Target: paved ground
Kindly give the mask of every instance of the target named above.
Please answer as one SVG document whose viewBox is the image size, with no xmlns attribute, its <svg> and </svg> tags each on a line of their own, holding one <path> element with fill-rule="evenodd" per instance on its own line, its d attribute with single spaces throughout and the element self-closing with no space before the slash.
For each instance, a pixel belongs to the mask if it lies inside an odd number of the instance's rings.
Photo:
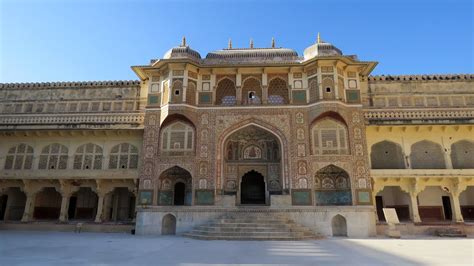
<svg viewBox="0 0 474 266">
<path fill-rule="evenodd" d="M 323 240 L 294 242 L 266 241 L 261 242 L 239 241 L 207 241 L 193 240 L 181 237 L 165 237 L 135 236 L 127 234 L 94 233 L 29 232 L 9 231 L 0 231 L 0 265 L 157 265 L 250 265 L 381 265 L 474 265 L 474 239 L 441 239 L 437 238 L 393 240 L 389 239 L 354 239 L 336 238 Z"/>
</svg>

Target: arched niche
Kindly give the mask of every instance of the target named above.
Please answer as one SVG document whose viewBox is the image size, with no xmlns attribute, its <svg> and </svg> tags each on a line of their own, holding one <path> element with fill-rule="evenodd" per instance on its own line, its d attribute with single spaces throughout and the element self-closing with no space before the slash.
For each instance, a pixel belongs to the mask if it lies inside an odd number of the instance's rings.
<svg viewBox="0 0 474 266">
<path fill-rule="evenodd" d="M 348 173 L 342 169 L 336 166 L 331 164 L 317 171 L 314 178 L 315 184 L 316 205 L 323 206 L 329 206 L 352 205 L 351 181 Z"/>
<path fill-rule="evenodd" d="M 371 165 L 372 169 L 405 169 L 405 164 L 404 157 L 402 149 L 400 145 L 391 141 L 384 140 L 375 144 L 371 146 Z"/>
<path fill-rule="evenodd" d="M 158 205 L 192 205 L 192 177 L 190 173 L 186 170 L 178 166 L 174 166 L 166 170 L 161 174 L 159 178 L 158 189 Z M 175 198 L 179 196 L 179 199 Z"/>
</svg>

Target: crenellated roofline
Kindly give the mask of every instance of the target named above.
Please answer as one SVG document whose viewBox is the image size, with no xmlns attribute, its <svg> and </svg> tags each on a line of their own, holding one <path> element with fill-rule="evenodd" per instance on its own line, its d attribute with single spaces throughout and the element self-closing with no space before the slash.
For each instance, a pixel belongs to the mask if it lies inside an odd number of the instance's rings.
<svg viewBox="0 0 474 266">
<path fill-rule="evenodd" d="M 0 89 L 21 89 L 26 88 L 24 89 L 47 88 L 64 88 L 75 87 L 73 88 L 82 87 L 80 88 L 93 87 L 95 88 L 100 87 L 106 87 L 113 86 L 117 87 L 128 86 L 140 86 L 140 80 L 119 80 L 117 81 L 86 81 L 54 82 L 40 82 L 18 83 L 0 83 Z"/>
<path fill-rule="evenodd" d="M 389 81 L 387 82 L 394 81 L 428 81 L 451 80 L 474 80 L 474 74 L 422 74 L 420 75 L 376 75 L 368 77 L 369 82 L 372 81 Z"/>
</svg>

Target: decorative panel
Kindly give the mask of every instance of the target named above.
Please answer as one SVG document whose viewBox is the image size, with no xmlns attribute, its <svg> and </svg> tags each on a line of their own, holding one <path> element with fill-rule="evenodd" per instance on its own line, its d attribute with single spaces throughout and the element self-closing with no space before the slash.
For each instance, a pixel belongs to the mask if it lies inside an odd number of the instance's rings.
<svg viewBox="0 0 474 266">
<path fill-rule="evenodd" d="M 198 205 L 213 205 L 214 203 L 214 191 L 212 190 L 195 190 L 195 204 Z"/>
<path fill-rule="evenodd" d="M 139 200 L 138 204 L 141 205 L 151 205 L 153 201 L 153 191 L 151 190 L 143 190 L 139 192 Z"/>
<path fill-rule="evenodd" d="M 298 104 L 302 104 L 306 103 L 306 91 L 304 90 L 299 90 L 297 91 L 292 91 L 293 99 L 293 103 Z"/>
<path fill-rule="evenodd" d="M 348 103 L 360 103 L 360 91 L 358 90 L 346 90 L 346 98 Z"/>
<path fill-rule="evenodd" d="M 202 92 L 204 93 L 199 93 L 199 104 L 211 104 L 212 102 L 212 93 L 206 93 Z"/>
<path fill-rule="evenodd" d="M 316 191 L 315 194 L 315 199 L 316 205 L 324 206 L 331 205 L 351 205 L 352 203 L 352 199 L 351 192 L 350 190 L 347 190 L 343 191 Z"/>
<path fill-rule="evenodd" d="M 172 205 L 173 201 L 173 192 L 171 191 L 159 191 L 158 194 L 158 205 Z"/>
<path fill-rule="evenodd" d="M 305 190 L 292 190 L 292 205 L 312 205 L 311 194 L 311 190 L 309 189 Z"/>
</svg>

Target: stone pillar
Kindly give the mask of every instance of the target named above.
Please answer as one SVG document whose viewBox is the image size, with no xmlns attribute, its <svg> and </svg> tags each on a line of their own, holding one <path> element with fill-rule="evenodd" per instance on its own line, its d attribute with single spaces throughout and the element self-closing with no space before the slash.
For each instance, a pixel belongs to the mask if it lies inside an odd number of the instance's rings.
<svg viewBox="0 0 474 266">
<path fill-rule="evenodd" d="M 97 192 L 98 198 L 98 204 L 97 211 L 96 215 L 95 222 L 98 223 L 102 222 L 103 214 L 103 208 L 105 196 L 105 193 L 103 193 L 99 192 L 98 194 Z"/>
<path fill-rule="evenodd" d="M 242 90 L 241 86 L 236 86 L 236 105 L 242 105 Z"/>
<path fill-rule="evenodd" d="M 59 221 L 63 223 L 68 221 L 68 218 L 69 202 L 71 194 L 69 193 L 62 193 L 62 197 L 60 213 Z"/>
<path fill-rule="evenodd" d="M 118 219 L 118 211 L 120 195 L 119 191 L 115 192 L 117 193 L 112 193 L 112 207 L 113 205 L 112 212 L 112 219 L 115 223 Z"/>
<path fill-rule="evenodd" d="M 28 191 L 30 192 L 25 192 L 25 193 L 27 197 L 23 215 L 21 221 L 24 222 L 28 222 L 32 220 L 33 216 L 34 207 L 37 191 Z"/>
<path fill-rule="evenodd" d="M 262 104 L 267 104 L 268 102 L 268 86 L 262 86 Z"/>
<path fill-rule="evenodd" d="M 418 207 L 417 196 L 418 193 L 412 192 L 408 194 L 410 194 L 411 205 L 412 217 L 412 221 L 415 223 L 421 223 L 421 219 L 419 213 Z"/>
<path fill-rule="evenodd" d="M 461 210 L 461 208 L 459 200 L 460 193 L 458 193 L 452 192 L 451 194 L 453 206 L 453 221 L 458 223 L 462 223 L 464 222 Z"/>
</svg>

